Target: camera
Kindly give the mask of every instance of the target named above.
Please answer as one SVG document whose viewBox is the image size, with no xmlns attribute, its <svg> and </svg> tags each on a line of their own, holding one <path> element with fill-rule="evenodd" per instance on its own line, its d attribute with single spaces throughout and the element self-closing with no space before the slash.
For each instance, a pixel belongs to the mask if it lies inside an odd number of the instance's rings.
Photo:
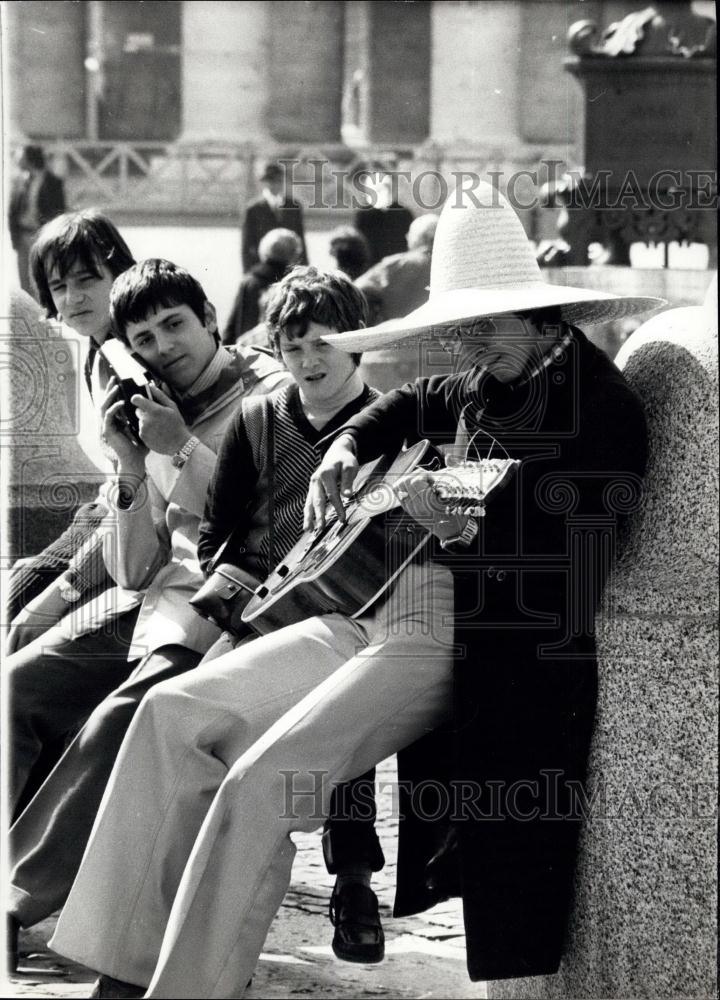
<svg viewBox="0 0 720 1000">
<path fill-rule="evenodd" d="M 123 401 L 122 421 L 125 425 L 127 434 L 139 443 L 139 422 L 135 406 L 131 402 L 132 395 L 140 394 L 152 398 L 148 388 L 153 382 L 152 376 L 140 363 L 117 339 L 109 339 L 99 348 L 118 384 Z"/>
</svg>

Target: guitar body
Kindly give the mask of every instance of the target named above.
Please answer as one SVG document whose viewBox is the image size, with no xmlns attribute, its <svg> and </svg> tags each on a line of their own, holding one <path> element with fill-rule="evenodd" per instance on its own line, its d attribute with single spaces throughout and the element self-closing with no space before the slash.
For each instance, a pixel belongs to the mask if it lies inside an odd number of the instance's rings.
<svg viewBox="0 0 720 1000">
<path fill-rule="evenodd" d="M 514 473 L 519 461 L 508 459 L 486 459 L 446 469 L 442 455 L 425 439 L 391 459 L 385 456 L 360 468 L 356 477 L 352 496 L 345 502 L 346 521 L 341 523 L 334 509 L 329 508 L 325 528 L 305 533 L 263 584 L 256 589 L 242 613 L 242 621 L 261 635 L 317 614 L 339 612 L 349 617 L 358 617 L 387 592 L 406 565 L 420 554 L 432 536 L 403 510 L 393 486 L 401 478 L 418 469 L 428 470 L 436 493 L 448 513 L 467 513 L 483 517 L 487 500 L 501 490 Z"/>
<path fill-rule="evenodd" d="M 392 459 L 385 457 L 361 467 L 355 480 L 353 495 L 346 505 L 346 520 L 343 524 L 335 516 L 330 516 L 323 530 L 306 532 L 282 562 L 256 591 L 243 612 L 242 620 L 262 634 L 317 614 L 340 612 L 350 617 L 360 615 L 387 591 L 403 568 L 426 546 L 430 536 L 417 530 L 418 526 L 400 507 L 392 487 L 393 482 L 417 468 L 440 468 L 441 457 L 428 441 L 422 441 Z"/>
</svg>

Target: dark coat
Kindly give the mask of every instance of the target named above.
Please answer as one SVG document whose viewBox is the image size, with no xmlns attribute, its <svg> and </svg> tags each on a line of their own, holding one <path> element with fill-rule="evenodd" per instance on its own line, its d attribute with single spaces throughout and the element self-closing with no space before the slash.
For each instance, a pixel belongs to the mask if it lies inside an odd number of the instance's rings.
<svg viewBox="0 0 720 1000">
<path fill-rule="evenodd" d="M 414 217 L 408 209 L 394 202 L 386 209 L 370 206 L 361 207 L 355 212 L 353 225 L 367 240 L 370 251 L 370 265 L 374 264 L 387 256 L 405 252 L 407 248 L 406 236 Z"/>
<path fill-rule="evenodd" d="M 38 191 L 38 218 L 40 227 L 64 212 L 66 207 L 63 181 L 49 170 L 45 170 Z M 25 178 L 14 186 L 10 199 L 8 214 L 8 223 L 13 247 L 16 249 L 21 232 L 20 219 L 24 211 L 28 190 L 29 178 Z"/>
<path fill-rule="evenodd" d="M 469 429 L 483 428 L 521 464 L 515 478 L 489 506 L 474 544 L 452 555 L 437 549 L 436 558 L 451 567 L 455 580 L 456 614 L 455 704 L 452 723 L 399 754 L 401 809 L 396 915 L 415 913 L 450 895 L 463 895 L 469 976 L 476 981 L 548 974 L 558 971 L 570 902 L 576 845 L 582 814 L 582 788 L 594 717 L 597 679 L 594 617 L 623 515 L 639 500 L 647 446 L 642 406 L 608 358 L 576 330 L 574 338 L 562 356 L 524 385 L 511 389 L 476 373 L 422 380 L 391 393 L 350 422 L 358 441 L 360 461 L 401 443 L 402 435 L 451 443 L 464 404 Z M 485 454 L 490 439 L 480 433 Z"/>
<path fill-rule="evenodd" d="M 241 278 L 233 306 L 222 336 L 222 343 L 228 345 L 237 343 L 242 334 L 255 327 L 263 318 L 260 307 L 261 297 L 271 285 L 280 280 L 288 267 L 286 262 L 265 261 L 255 265 Z"/>
<path fill-rule="evenodd" d="M 242 246 L 241 250 L 243 271 L 247 273 L 255 264 L 259 263 L 258 246 L 262 237 L 275 228 L 285 228 L 293 231 L 299 236 L 302 243 L 302 253 L 299 262 L 306 265 L 307 261 L 302 206 L 288 199 L 283 206 L 276 210 L 271 207 L 265 198 L 261 196 L 247 206 L 242 228 Z"/>
</svg>

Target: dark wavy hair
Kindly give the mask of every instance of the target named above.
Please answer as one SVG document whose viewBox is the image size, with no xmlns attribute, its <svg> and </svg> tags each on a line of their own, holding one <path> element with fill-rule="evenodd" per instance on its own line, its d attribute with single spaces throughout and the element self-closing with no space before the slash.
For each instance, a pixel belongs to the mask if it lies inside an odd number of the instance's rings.
<svg viewBox="0 0 720 1000">
<path fill-rule="evenodd" d="M 353 280 L 360 276 L 370 267 L 371 257 L 369 245 L 365 236 L 351 226 L 340 226 L 330 233 L 329 251 L 332 257 L 336 260 L 338 268 Z"/>
<path fill-rule="evenodd" d="M 281 358 L 280 337 L 282 333 L 289 339 L 299 338 L 305 335 L 311 321 L 329 327 L 340 333 L 366 327 L 368 319 L 368 305 L 365 296 L 346 276 L 339 272 L 323 272 L 313 266 L 297 266 L 269 289 L 265 317 L 270 343 L 277 358 Z M 357 366 L 362 354 L 351 354 Z"/>
<path fill-rule="evenodd" d="M 57 313 L 48 283 L 49 273 L 56 269 L 63 278 L 77 261 L 90 272 L 101 278 L 99 267 L 104 264 L 115 278 L 135 263 L 129 248 L 113 222 L 101 211 L 92 208 L 81 211 L 66 213 L 57 217 L 42 227 L 30 250 L 30 270 L 39 300 L 49 318 L 55 318 Z"/>
<path fill-rule="evenodd" d="M 127 324 L 141 322 L 160 309 L 187 304 L 204 326 L 206 322 L 205 309 L 207 297 L 200 283 L 185 269 L 165 259 L 149 258 L 128 269 L 115 280 L 110 293 L 110 314 L 115 336 L 127 345 Z"/>
</svg>

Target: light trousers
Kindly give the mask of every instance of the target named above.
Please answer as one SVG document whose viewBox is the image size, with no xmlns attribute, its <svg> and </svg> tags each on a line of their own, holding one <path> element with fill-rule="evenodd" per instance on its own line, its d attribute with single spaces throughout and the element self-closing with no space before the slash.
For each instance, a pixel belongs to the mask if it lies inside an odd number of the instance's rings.
<svg viewBox="0 0 720 1000">
<path fill-rule="evenodd" d="M 438 726 L 448 717 L 452 689 L 453 587 L 449 571 L 433 565 L 407 568 L 387 602 L 374 613 L 355 621 L 336 614 L 309 619 L 242 646 L 186 676 L 157 685 L 144 699 L 118 757 L 82 864 L 50 945 L 57 951 L 113 978 L 149 986 L 148 997 L 232 997 L 241 995 L 253 972 L 270 925 L 288 887 L 295 850 L 290 833 L 315 829 L 326 819 L 333 787 L 364 772 Z"/>
</svg>

